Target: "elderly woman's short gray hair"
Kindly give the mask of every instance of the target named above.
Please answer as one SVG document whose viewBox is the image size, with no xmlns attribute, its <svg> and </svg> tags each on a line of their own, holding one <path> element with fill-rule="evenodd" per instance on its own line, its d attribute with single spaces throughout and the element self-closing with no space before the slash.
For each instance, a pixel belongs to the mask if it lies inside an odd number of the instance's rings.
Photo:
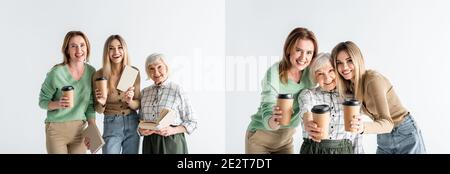
<svg viewBox="0 0 450 174">
<path fill-rule="evenodd" d="M 309 77 L 314 87 L 318 85 L 316 80 L 315 75 L 316 71 L 317 71 L 322 68 L 328 65 L 331 65 L 332 67 L 331 56 L 329 53 L 319 53 L 315 58 L 314 60 L 309 67 Z"/>
<path fill-rule="evenodd" d="M 154 53 L 150 55 L 149 55 L 146 60 L 145 64 L 145 68 L 148 78 L 150 78 L 149 65 L 153 64 L 154 63 L 159 60 L 166 66 L 166 70 L 168 71 L 168 66 L 165 61 L 165 56 L 162 54 L 158 53 Z"/>
</svg>

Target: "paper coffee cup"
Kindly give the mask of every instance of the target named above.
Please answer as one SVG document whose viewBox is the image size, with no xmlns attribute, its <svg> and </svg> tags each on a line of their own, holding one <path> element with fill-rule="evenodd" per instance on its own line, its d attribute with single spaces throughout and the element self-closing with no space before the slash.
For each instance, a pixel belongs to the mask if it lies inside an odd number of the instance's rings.
<svg viewBox="0 0 450 174">
<path fill-rule="evenodd" d="M 323 139 L 327 139 L 329 130 L 330 116 L 330 109 L 329 105 L 315 105 L 311 110 L 311 111 L 313 114 L 313 120 L 317 125 L 320 128 L 322 128 L 322 134 L 317 138 Z"/>
<path fill-rule="evenodd" d="M 74 87 L 72 86 L 65 86 L 61 88 L 62 92 L 62 96 L 64 97 L 67 97 L 68 99 L 69 104 L 69 108 L 72 108 L 74 104 Z"/>
<path fill-rule="evenodd" d="M 277 105 L 280 109 L 282 112 L 282 117 L 280 121 L 280 125 L 285 126 L 289 125 L 293 111 L 293 96 L 290 94 L 279 94 L 278 97 L 277 101 Z"/>
<path fill-rule="evenodd" d="M 107 83 L 107 78 L 105 77 L 100 77 L 95 80 L 96 86 L 99 90 L 101 93 L 102 97 L 107 97 L 108 92 Z"/>
<path fill-rule="evenodd" d="M 345 131 L 350 132 L 357 132 L 357 129 L 351 128 L 351 122 L 354 117 L 360 113 L 360 102 L 357 100 L 353 99 L 349 99 L 349 100 L 344 101 L 343 106 L 344 113 L 344 117 Z"/>
</svg>

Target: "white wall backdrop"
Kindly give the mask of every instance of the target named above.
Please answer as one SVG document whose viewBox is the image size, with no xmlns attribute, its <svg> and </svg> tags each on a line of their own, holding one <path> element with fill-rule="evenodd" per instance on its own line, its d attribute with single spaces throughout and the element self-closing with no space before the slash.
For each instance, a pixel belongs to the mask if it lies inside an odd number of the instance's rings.
<svg viewBox="0 0 450 174">
<path fill-rule="evenodd" d="M 128 44 L 131 63 L 141 69 L 141 88 L 149 86 L 152 82 L 144 81 L 146 77 L 144 67 L 145 57 L 154 52 L 165 53 L 169 60 L 173 80 L 180 83 L 185 89 L 190 97 L 194 110 L 199 121 L 198 128 L 193 134 L 187 136 L 188 145 L 190 153 L 225 153 L 225 137 L 225 124 L 217 124 L 225 122 L 225 97 L 222 89 L 225 82 L 218 81 L 218 77 L 223 76 L 223 70 L 211 62 L 221 62 L 225 53 L 225 0 L 192 0 L 188 1 L 180 0 L 149 0 L 145 1 L 109 0 L 7 0 L 0 3 L 0 18 L 1 24 L 0 31 L 2 40 L 0 44 L 2 65 L 0 72 L 2 81 L 0 103 L 0 130 L 3 141 L 0 146 L 0 153 L 46 153 L 44 123 L 46 112 L 38 107 L 38 97 L 40 88 L 47 72 L 53 65 L 62 62 L 62 55 L 60 49 L 65 34 L 71 30 L 81 30 L 87 34 L 91 42 L 91 64 L 98 69 L 101 65 L 103 45 L 107 37 L 112 34 L 119 34 L 123 36 Z M 103 129 L 103 115 L 97 114 L 97 124 Z M 198 72 L 208 72 L 207 76 Z"/>
<path fill-rule="evenodd" d="M 361 48 L 366 60 L 366 66 L 370 69 L 376 69 L 390 79 L 402 102 L 412 113 L 422 131 L 428 153 L 450 153 L 450 132 L 447 128 L 450 122 L 447 111 L 450 104 L 448 99 L 450 92 L 447 88 L 450 84 L 447 76 L 450 72 L 450 57 L 448 53 L 450 37 L 450 2 L 443 0 L 325 0 L 285 0 L 277 1 L 243 0 L 226 0 L 226 48 L 227 60 L 233 61 L 227 70 L 226 115 L 226 153 L 244 153 L 244 140 L 245 132 L 252 114 L 256 113 L 260 98 L 260 82 L 265 70 L 282 55 L 282 47 L 289 32 L 294 28 L 300 26 L 306 27 L 315 32 L 319 42 L 319 52 L 329 52 L 339 42 L 349 40 L 356 42 Z M 367 153 L 375 153 L 376 145 L 376 136 L 365 136 L 364 145 Z M 301 132 L 297 131 L 295 152 L 299 153 Z"/>
</svg>

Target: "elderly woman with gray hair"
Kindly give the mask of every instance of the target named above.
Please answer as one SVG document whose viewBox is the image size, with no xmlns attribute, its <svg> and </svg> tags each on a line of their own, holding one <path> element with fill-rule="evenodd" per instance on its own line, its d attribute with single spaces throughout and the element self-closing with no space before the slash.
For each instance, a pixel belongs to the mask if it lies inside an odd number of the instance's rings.
<svg viewBox="0 0 450 174">
<path fill-rule="evenodd" d="M 155 121 L 159 119 L 161 110 L 167 108 L 175 111 L 175 117 L 174 121 L 170 126 L 155 130 L 145 129 L 139 128 L 139 133 L 144 136 L 143 145 L 143 154 L 187 154 L 188 151 L 184 133 L 190 134 L 197 128 L 197 123 L 189 101 L 184 92 L 179 85 L 168 80 L 168 66 L 165 61 L 164 55 L 155 53 L 148 56 L 145 64 L 145 68 L 148 78 L 152 80 L 154 84 L 141 90 L 141 103 L 140 114 L 141 120 L 151 121 Z"/>
<path fill-rule="evenodd" d="M 327 53 L 319 53 L 310 66 L 309 78 L 316 87 L 312 89 L 304 89 L 299 95 L 300 117 L 302 118 L 303 130 L 303 138 L 304 140 L 300 152 L 302 154 L 343 154 L 364 153 L 360 134 L 354 133 L 346 132 L 344 128 L 344 118 L 342 100 L 339 96 L 336 86 L 336 76 L 335 71 L 331 63 L 331 55 Z M 322 105 L 324 104 L 328 105 L 330 109 L 330 122 L 328 126 L 328 136 L 324 140 L 320 136 L 324 130 L 323 128 L 319 128 L 313 120 L 311 110 L 316 105 Z M 361 129 L 361 120 L 359 115 L 356 118 L 352 120 L 352 128 Z"/>
</svg>

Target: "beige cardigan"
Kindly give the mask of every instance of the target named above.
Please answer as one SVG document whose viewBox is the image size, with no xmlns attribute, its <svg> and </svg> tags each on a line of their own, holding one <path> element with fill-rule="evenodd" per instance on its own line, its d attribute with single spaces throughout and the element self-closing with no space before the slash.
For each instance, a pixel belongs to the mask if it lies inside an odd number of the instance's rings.
<svg viewBox="0 0 450 174">
<path fill-rule="evenodd" d="M 104 113 L 104 115 L 113 116 L 123 116 L 128 115 L 132 111 L 136 111 L 140 106 L 140 73 L 138 73 L 134 85 L 134 96 L 132 101 L 129 105 L 123 100 L 125 93 L 126 92 L 121 92 L 120 90 L 116 89 L 108 91 L 107 101 L 106 102 L 105 106 L 100 105 L 96 100 L 94 97 L 95 103 L 95 108 L 96 112 L 101 113 L 99 114 Z M 100 69 L 94 74 L 93 81 L 93 85 L 94 95 L 95 93 L 96 86 L 95 79 L 96 79 L 102 75 L 102 69 Z M 132 67 L 136 69 L 138 68 Z"/>
<path fill-rule="evenodd" d="M 391 132 L 393 128 L 402 122 L 405 116 L 409 114 L 408 110 L 404 108 L 394 90 L 392 85 L 386 77 L 375 71 L 371 70 L 367 70 L 363 78 L 363 91 L 364 95 L 362 108 L 363 112 L 371 117 L 375 121 L 373 122 L 364 124 L 364 133 L 387 133 Z"/>
</svg>

